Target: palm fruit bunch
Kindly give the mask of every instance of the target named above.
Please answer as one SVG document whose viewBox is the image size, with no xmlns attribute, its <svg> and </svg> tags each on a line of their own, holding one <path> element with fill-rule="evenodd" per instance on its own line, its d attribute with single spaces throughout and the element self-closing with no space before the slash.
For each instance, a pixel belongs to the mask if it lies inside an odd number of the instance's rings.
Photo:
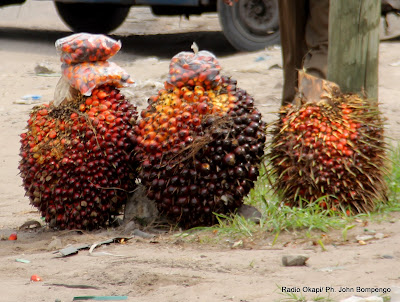
<svg viewBox="0 0 400 302">
<path fill-rule="evenodd" d="M 290 104 L 281 108 L 279 119 L 271 129 L 272 139 L 267 156 L 270 162 L 269 174 L 273 179 L 273 186 L 276 192 L 280 192 L 285 203 L 290 206 L 299 206 L 309 202 L 318 201 L 322 209 L 342 210 L 349 214 L 373 211 L 376 202 L 386 201 L 385 166 L 386 160 L 383 127 L 384 122 L 377 105 L 356 94 L 344 94 L 336 89 L 322 89 L 322 95 L 317 90 L 317 94 L 324 96 L 316 101 L 310 101 L 304 97 L 300 96 L 295 104 Z M 316 82 L 311 76 L 307 75 L 311 81 Z"/>
<path fill-rule="evenodd" d="M 100 70 L 91 70 L 84 72 L 72 72 L 72 79 L 84 81 L 88 76 L 109 78 L 106 84 L 91 86 L 89 97 L 73 88 L 68 80 L 62 79 L 68 85 L 66 90 L 56 88 L 56 99 L 51 103 L 34 107 L 29 118 L 26 132 L 21 134 L 21 141 L 19 169 L 23 180 L 23 185 L 31 204 L 39 210 L 47 223 L 52 227 L 60 229 L 84 229 L 91 230 L 110 225 L 116 215 L 121 214 L 121 210 L 127 199 L 127 194 L 135 188 L 136 168 L 130 160 L 130 154 L 134 148 L 131 138 L 138 114 L 135 106 L 130 103 L 119 90 L 110 75 Z M 79 49 L 83 59 L 89 53 L 97 53 L 93 48 L 92 35 L 86 34 L 73 39 L 64 38 L 64 45 L 75 45 L 78 39 L 81 43 Z M 96 37 L 97 44 L 105 39 Z M 101 49 L 110 48 L 113 44 L 108 44 Z M 73 66 L 82 66 L 83 62 Z"/>
<path fill-rule="evenodd" d="M 253 98 L 242 89 L 238 88 L 235 80 L 219 74 L 220 65 L 210 52 L 201 51 L 195 54 L 188 52 L 179 53 L 171 60 L 169 79 L 165 84 L 165 88 L 149 99 L 149 106 L 141 112 L 141 119 L 135 129 L 135 161 L 140 163 L 139 177 L 147 190 L 147 196 L 155 201 L 160 212 L 173 223 L 177 223 L 186 228 L 202 225 L 209 225 L 216 222 L 214 213 L 227 213 L 233 211 L 243 204 L 243 198 L 253 186 L 259 172 L 259 165 L 264 152 L 265 132 L 260 112 L 255 108 Z"/>
<path fill-rule="evenodd" d="M 136 122 L 137 114 L 135 106 L 128 102 L 120 92 L 111 86 L 103 86 L 94 90 L 91 97 L 80 96 L 74 100 L 56 107 L 52 104 L 36 106 L 32 111 L 28 121 L 27 132 L 21 134 L 21 144 L 19 169 L 23 180 L 23 185 L 32 205 L 39 209 L 46 222 L 60 229 L 95 229 L 107 225 L 120 211 L 127 198 L 127 193 L 135 188 L 135 179 L 134 168 L 129 160 L 133 145 L 129 137 L 133 135 L 133 126 Z"/>
</svg>

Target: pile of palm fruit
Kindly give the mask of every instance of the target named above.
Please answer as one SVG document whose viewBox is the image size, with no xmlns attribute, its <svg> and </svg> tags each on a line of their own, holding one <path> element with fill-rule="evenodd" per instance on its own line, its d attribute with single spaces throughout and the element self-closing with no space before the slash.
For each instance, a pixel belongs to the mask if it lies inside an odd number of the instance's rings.
<svg viewBox="0 0 400 302">
<path fill-rule="evenodd" d="M 115 217 L 120 214 L 129 192 L 135 188 L 136 168 L 129 158 L 134 146 L 129 137 L 133 135 L 133 128 L 136 123 L 137 115 L 136 107 L 126 100 L 116 86 L 115 77 L 103 82 L 98 86 L 91 86 L 90 96 L 84 96 L 82 91 L 75 90 L 59 104 L 51 103 L 34 107 L 29 118 L 26 132 L 21 134 L 21 143 L 19 168 L 23 181 L 23 185 L 31 204 L 39 210 L 47 223 L 52 227 L 60 229 L 95 229 L 110 225 Z M 80 81 L 83 77 L 104 78 L 104 74 L 95 73 L 91 70 L 84 73 L 78 68 L 81 72 L 73 74 L 74 82 Z M 73 48 L 79 54 L 85 55 L 86 40 L 92 36 L 80 36 L 80 47 Z M 80 62 L 79 56 L 75 56 L 79 63 L 70 66 L 71 70 L 82 64 L 96 64 L 96 62 Z M 64 43 L 69 44 L 68 51 L 78 39 L 67 39 Z M 112 40 L 103 36 L 99 43 Z M 108 46 L 116 51 L 115 41 Z"/>
<path fill-rule="evenodd" d="M 134 161 L 140 163 L 139 177 L 147 190 L 147 196 L 155 201 L 161 214 L 184 227 L 189 227 L 212 224 L 216 221 L 214 213 L 230 213 L 242 205 L 244 197 L 253 186 L 259 172 L 259 166 L 264 152 L 265 126 L 260 113 L 255 107 L 253 98 L 237 86 L 235 79 L 220 75 L 220 64 L 210 52 L 202 51 L 197 53 L 182 52 L 173 57 L 170 64 L 169 79 L 165 84 L 165 88 L 149 99 L 149 106 L 141 112 L 141 117 L 134 131 L 136 136 L 135 156 Z"/>
<path fill-rule="evenodd" d="M 32 205 L 37 208 L 50 226 L 60 229 L 94 229 L 110 226 L 116 216 L 120 215 L 129 195 L 135 188 L 138 179 L 143 183 L 148 198 L 154 200 L 161 215 L 185 228 L 210 225 L 216 222 L 216 214 L 232 213 L 243 204 L 243 198 L 254 186 L 264 154 L 266 137 L 265 126 L 251 96 L 237 85 L 237 81 L 221 74 L 221 67 L 216 57 L 207 51 L 179 53 L 171 59 L 168 78 L 163 89 L 149 98 L 148 107 L 141 112 L 139 121 L 136 107 L 127 100 L 118 89 L 132 82 L 126 72 L 106 60 L 120 49 L 120 44 L 109 40 L 102 44 L 102 36 L 80 35 L 57 44 L 61 52 L 64 76 L 70 90 L 61 101 L 34 107 L 29 118 L 26 132 L 21 135 L 20 161 L 19 165 L 24 187 Z M 279 118 L 271 128 L 271 137 L 267 157 L 269 163 L 267 171 L 275 191 L 280 193 L 284 203 L 290 206 L 299 206 L 317 201 L 322 208 L 336 211 L 342 209 L 350 213 L 372 211 L 377 200 L 386 201 L 385 167 L 386 159 L 383 132 L 383 119 L 377 105 L 356 94 L 344 94 L 323 82 L 312 87 L 323 90 L 300 93 L 295 103 L 281 108 Z"/>
<path fill-rule="evenodd" d="M 214 55 L 205 51 L 195 53 L 181 52 L 171 59 L 169 78 L 163 89 L 149 99 L 149 106 L 141 112 L 141 120 L 137 121 L 136 107 L 129 103 L 117 88 L 129 82 L 126 77 L 111 76 L 107 83 L 94 81 L 109 76 L 104 70 L 95 68 L 100 63 L 104 66 L 108 61 L 95 62 L 92 55 L 88 63 L 78 55 L 87 53 L 82 49 L 89 44 L 93 55 L 93 43 L 78 42 L 88 36 L 79 36 L 59 43 L 58 48 L 67 52 L 62 55 L 64 77 L 71 87 L 66 97 L 58 104 L 52 103 L 35 107 L 31 113 L 26 132 L 21 135 L 21 160 L 19 166 L 25 189 L 32 205 L 38 208 L 45 219 L 50 225 L 59 229 L 93 229 L 109 226 L 114 218 L 121 213 L 129 192 L 135 189 L 135 180 L 140 179 L 146 189 L 147 196 L 155 201 L 162 215 L 184 227 L 213 224 L 216 220 L 214 213 L 227 213 L 235 211 L 243 202 L 243 198 L 253 186 L 259 172 L 259 166 L 264 153 L 265 131 L 260 112 L 255 108 L 253 98 L 237 86 L 236 80 L 220 75 L 220 66 Z M 114 54 L 119 47 L 110 44 Z"/>
<path fill-rule="evenodd" d="M 267 158 L 270 164 L 268 173 L 272 180 L 274 190 L 280 194 L 286 204 L 290 206 L 299 206 L 318 201 L 321 208 L 335 211 L 342 210 L 352 214 L 370 211 L 374 209 L 376 202 L 383 202 L 387 199 L 385 179 L 386 149 L 383 135 L 384 129 L 384 122 L 377 104 L 357 94 L 344 94 L 332 83 L 325 81 L 319 81 L 306 73 L 304 81 L 312 91 L 300 92 L 295 103 L 281 107 L 279 119 L 271 127 L 272 140 L 268 149 Z"/>
</svg>

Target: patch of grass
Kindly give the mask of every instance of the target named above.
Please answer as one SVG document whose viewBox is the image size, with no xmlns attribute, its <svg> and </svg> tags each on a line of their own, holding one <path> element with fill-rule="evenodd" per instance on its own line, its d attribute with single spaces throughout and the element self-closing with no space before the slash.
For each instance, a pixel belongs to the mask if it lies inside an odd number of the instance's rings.
<svg viewBox="0 0 400 302">
<path fill-rule="evenodd" d="M 360 214 L 356 217 L 363 219 L 367 219 L 377 221 L 387 221 L 390 217 L 390 213 L 396 212 L 400 212 L 400 143 L 396 146 L 392 146 L 390 149 L 390 174 L 386 178 L 386 182 L 388 186 L 388 201 L 385 203 L 378 203 L 374 212 L 369 213 L 365 214 Z"/>
<path fill-rule="evenodd" d="M 389 199 L 387 203 L 378 205 L 376 212 L 379 213 L 391 212 L 396 211 L 400 211 L 400 142 L 398 145 L 391 148 L 391 172 L 388 176 L 386 180 L 388 186 L 389 192 L 388 197 Z"/>
<path fill-rule="evenodd" d="M 260 228 L 270 232 L 279 233 L 283 231 L 303 230 L 310 231 L 316 230 L 326 232 L 333 228 L 338 229 L 344 228 L 352 220 L 344 214 L 321 208 L 319 204 L 325 197 L 323 197 L 311 203 L 303 200 L 303 207 L 290 207 L 280 203 L 277 196 L 272 194 L 270 185 L 266 177 L 260 177 L 256 184 L 254 189 L 250 193 L 245 202 L 257 208 L 262 212 L 263 216 L 260 222 Z"/>
<path fill-rule="evenodd" d="M 209 238 L 205 241 L 213 241 L 217 242 L 223 237 L 227 237 L 235 239 L 240 238 L 256 238 L 274 233 L 275 235 L 274 245 L 280 233 L 287 231 L 293 231 L 302 230 L 308 232 L 315 231 L 328 232 L 333 229 L 342 230 L 343 241 L 347 241 L 347 232 L 355 226 L 354 221 L 359 219 L 364 220 L 387 220 L 391 212 L 400 211 L 400 144 L 391 150 L 391 160 L 392 164 L 391 173 L 387 179 L 389 191 L 387 203 L 379 203 L 375 212 L 366 214 L 360 214 L 350 217 L 346 215 L 344 209 L 341 213 L 321 208 L 319 204 L 323 201 L 324 197 L 317 200 L 311 203 L 304 200 L 302 207 L 290 207 L 282 204 L 277 197 L 272 192 L 269 180 L 264 176 L 260 176 L 254 188 L 246 198 L 245 203 L 255 207 L 261 211 L 262 217 L 258 224 L 239 215 L 226 215 L 216 214 L 218 222 L 215 226 L 209 227 L 198 227 L 184 233 L 186 235 L 194 233 L 191 231 L 208 231 L 212 232 L 214 240 Z M 320 242 L 321 248 L 324 249 L 322 241 Z"/>
<path fill-rule="evenodd" d="M 184 236 L 187 236 L 187 234 L 191 234 L 195 231 L 208 231 L 218 236 L 215 237 L 215 241 L 219 241 L 220 237 L 228 237 L 234 239 L 246 237 L 253 237 L 256 233 L 260 231 L 260 226 L 254 222 L 250 221 L 239 215 L 230 215 L 230 216 L 219 214 L 215 214 L 218 220 L 218 224 L 210 227 L 197 227 L 193 228 L 186 232 Z M 203 238 L 198 240 L 205 240 Z M 210 240 L 211 243 L 214 240 Z"/>
<path fill-rule="evenodd" d="M 298 230 L 308 230 L 306 231 L 318 230 L 326 232 L 331 228 L 341 228 L 345 226 L 347 222 L 344 215 L 339 214 L 331 210 L 327 210 L 320 207 L 319 203 L 323 198 L 317 200 L 311 203 L 305 202 L 303 207 L 291 207 L 283 205 L 276 201 L 266 199 L 263 195 L 259 197 L 262 201 L 263 205 L 262 207 L 265 221 L 264 224 L 268 230 L 275 232 Z"/>
<path fill-rule="evenodd" d="M 285 297 L 281 299 L 277 300 L 280 302 L 307 302 L 308 300 L 302 294 L 290 293 L 281 293 L 286 296 Z"/>
<path fill-rule="evenodd" d="M 318 200 L 313 203 L 305 203 L 305 206 L 301 208 L 294 208 L 284 205 L 280 205 L 277 200 L 265 198 L 261 191 L 254 190 L 248 200 L 247 204 L 255 205 L 262 213 L 262 217 L 258 223 L 247 219 L 239 215 L 227 215 L 215 214 L 219 223 L 210 227 L 198 227 L 184 233 L 186 236 L 194 231 L 207 231 L 213 233 L 213 239 L 210 238 L 206 239 L 203 237 L 197 241 L 208 242 L 220 242 L 221 238 L 229 238 L 234 240 L 242 238 L 255 239 L 264 237 L 272 233 L 276 235 L 273 244 L 275 244 L 280 233 L 285 231 L 302 230 L 306 231 L 308 234 L 312 231 L 318 231 L 327 232 L 331 229 L 344 229 L 351 219 L 330 210 L 323 209 L 317 204 L 322 200 Z M 317 241 L 323 250 L 325 250 L 323 243 Z M 256 205 L 254 199 L 262 202 Z"/>
<path fill-rule="evenodd" d="M 385 295 L 383 296 L 380 297 L 383 299 L 383 302 L 391 302 L 391 297 L 387 295 Z M 395 302 L 394 300 L 393 302 Z"/>
<path fill-rule="evenodd" d="M 342 233 L 343 241 L 347 241 L 347 240 L 348 236 L 347 238 L 348 230 L 349 230 L 355 227 L 357 225 L 353 224 L 351 225 L 347 225 L 343 228 Z"/>
</svg>

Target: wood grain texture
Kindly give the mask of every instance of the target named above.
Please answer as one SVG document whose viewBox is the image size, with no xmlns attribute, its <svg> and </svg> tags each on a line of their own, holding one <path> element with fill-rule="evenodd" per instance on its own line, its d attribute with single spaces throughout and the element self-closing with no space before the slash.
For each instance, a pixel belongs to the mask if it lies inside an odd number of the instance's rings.
<svg viewBox="0 0 400 302">
<path fill-rule="evenodd" d="M 328 72 L 327 79 L 337 83 L 341 88 L 343 92 L 352 92 L 354 93 L 365 92 L 368 98 L 373 102 L 377 101 L 378 91 L 378 63 L 379 41 L 380 1 L 372 0 L 336 0 L 330 1 L 329 28 Z"/>
</svg>

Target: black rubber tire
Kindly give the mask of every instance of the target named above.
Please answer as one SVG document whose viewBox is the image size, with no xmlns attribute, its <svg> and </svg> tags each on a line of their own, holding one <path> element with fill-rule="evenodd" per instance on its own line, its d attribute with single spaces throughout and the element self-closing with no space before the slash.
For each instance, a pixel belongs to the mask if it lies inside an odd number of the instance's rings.
<svg viewBox="0 0 400 302">
<path fill-rule="evenodd" d="M 24 0 L 1 0 L 0 3 L 0 7 L 6 6 L 9 5 L 23 4 L 26 1 Z"/>
<path fill-rule="evenodd" d="M 232 46 L 241 51 L 254 51 L 259 50 L 271 45 L 280 43 L 278 0 L 240 0 L 231 6 L 226 5 L 222 0 L 218 0 L 217 7 L 220 23 L 225 36 Z"/>
<path fill-rule="evenodd" d="M 67 26 L 75 32 L 102 33 L 107 34 L 121 25 L 126 18 L 130 10 L 130 6 L 110 4 L 100 3 L 74 3 L 54 2 L 59 15 Z"/>
</svg>

